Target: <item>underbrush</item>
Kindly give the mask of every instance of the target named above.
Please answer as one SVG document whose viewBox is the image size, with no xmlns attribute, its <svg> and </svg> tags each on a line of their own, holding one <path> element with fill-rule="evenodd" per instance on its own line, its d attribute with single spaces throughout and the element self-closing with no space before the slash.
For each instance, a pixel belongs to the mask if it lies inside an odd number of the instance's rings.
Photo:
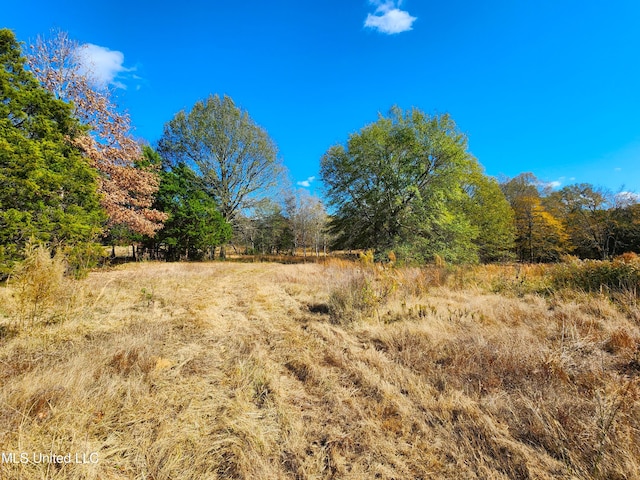
<svg viewBox="0 0 640 480">
<path fill-rule="evenodd" d="M 351 297 L 350 301 L 341 302 L 347 307 L 351 305 L 368 309 L 380 296 L 376 290 L 381 290 L 386 293 L 398 291 L 400 295 L 425 293 L 432 287 L 446 287 L 453 290 L 472 290 L 495 293 L 506 296 L 523 298 L 528 295 L 540 295 L 550 297 L 558 294 L 569 295 L 573 292 L 583 292 L 603 295 L 622 305 L 636 304 L 640 291 L 640 257 L 628 253 L 611 261 L 569 259 L 563 263 L 553 264 L 527 264 L 451 265 L 395 268 L 386 265 L 363 262 L 351 264 L 351 272 L 357 272 L 359 279 L 352 278 L 351 283 L 335 285 L 335 296 L 340 297 Z M 327 265 L 337 265 L 337 260 L 328 260 Z M 363 297 L 362 301 L 356 300 L 358 296 Z"/>
<path fill-rule="evenodd" d="M 499 470 L 509 478 L 637 478 L 640 465 L 640 333 L 636 315 L 629 314 L 632 307 L 622 294 L 635 295 L 632 283 L 618 280 L 632 278 L 630 265 L 617 261 L 609 265 L 602 262 L 585 262 L 579 265 L 481 266 L 448 271 L 440 276 L 436 268 L 396 269 L 357 266 L 351 269 L 333 269 L 329 299 L 333 319 L 339 318 L 362 341 L 402 368 L 413 382 L 434 388 L 439 399 L 460 395 L 473 405 L 470 411 L 436 401 L 439 416 L 451 431 L 461 435 L 454 441 L 473 456 L 461 461 L 470 468 L 448 478 L 500 478 Z M 569 283 L 566 271 L 577 267 L 587 280 L 594 270 L 601 274 L 593 284 L 599 288 L 580 288 L 582 276 Z M 414 387 L 398 387 L 410 396 Z M 506 424 L 508 434 L 497 426 Z M 543 472 L 536 469 L 544 464 Z"/>
<path fill-rule="evenodd" d="M 570 261 L 556 266 L 553 270 L 553 287 L 560 288 L 580 289 L 588 292 L 594 292 L 610 294 L 621 293 L 628 293 L 636 297 L 640 290 L 640 258 L 634 255 L 627 255 L 615 259 L 611 261 L 581 260 L 574 259 Z"/>
<path fill-rule="evenodd" d="M 0 313 L 11 319 L 4 326 L 5 331 L 18 331 L 32 328 L 37 325 L 47 325 L 61 322 L 71 317 L 81 305 L 82 287 L 82 279 L 86 278 L 91 268 L 95 268 L 103 254 L 103 249 L 99 245 L 89 244 L 76 245 L 72 248 L 58 248 L 54 253 L 47 246 L 28 242 L 23 253 L 24 259 L 15 264 L 5 284 L 8 288 L 4 292 L 4 298 L 0 297 L 4 307 Z"/>
<path fill-rule="evenodd" d="M 67 268 L 66 260 L 60 252 L 53 257 L 47 248 L 35 245 L 28 245 L 25 254 L 25 259 L 14 268 L 7 283 L 11 287 L 12 297 L 4 304 L 13 320 L 10 327 L 21 328 L 29 328 L 38 323 L 51 323 L 61 319 L 69 302 L 68 287 L 71 282 L 65 278 L 65 272 Z"/>
<path fill-rule="evenodd" d="M 419 296 L 425 294 L 429 289 L 445 285 L 450 277 L 452 270 L 441 267 L 409 267 L 397 268 L 382 266 L 368 261 L 357 263 L 338 260 L 330 260 L 326 265 L 327 274 L 331 277 L 328 307 L 332 322 L 336 324 L 347 325 L 356 321 L 372 317 L 384 321 L 393 321 L 385 307 L 391 302 L 401 301 L 408 296 Z"/>
</svg>

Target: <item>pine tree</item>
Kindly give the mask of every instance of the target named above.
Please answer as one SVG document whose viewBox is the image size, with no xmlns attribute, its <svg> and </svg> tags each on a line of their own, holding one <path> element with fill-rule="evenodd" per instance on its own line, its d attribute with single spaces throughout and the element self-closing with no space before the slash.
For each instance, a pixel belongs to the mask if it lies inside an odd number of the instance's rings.
<svg viewBox="0 0 640 480">
<path fill-rule="evenodd" d="M 3 28 L 0 33 L 0 276 L 6 276 L 15 261 L 20 259 L 25 245 L 31 239 L 46 243 L 54 249 L 66 245 L 90 242 L 99 234 L 105 216 L 98 200 L 96 175 L 77 147 L 73 146 L 73 139 L 84 133 L 82 127 L 72 115 L 72 106 L 56 98 L 42 87 L 30 72 L 25 69 L 25 59 L 12 31 Z"/>
<path fill-rule="evenodd" d="M 168 217 L 162 229 L 152 238 L 147 238 L 145 244 L 154 252 L 156 257 L 162 252 L 167 260 L 174 261 L 183 258 L 190 260 L 202 259 L 208 252 L 211 258 L 215 248 L 225 243 L 231 238 L 232 232 L 230 224 L 223 219 L 213 198 L 207 193 L 202 181 L 193 170 L 183 162 L 160 172 L 160 186 L 153 207 L 157 210 L 166 213 Z M 161 164 L 160 156 L 151 148 L 147 146 L 144 150 L 144 154 L 149 164 Z"/>
</svg>

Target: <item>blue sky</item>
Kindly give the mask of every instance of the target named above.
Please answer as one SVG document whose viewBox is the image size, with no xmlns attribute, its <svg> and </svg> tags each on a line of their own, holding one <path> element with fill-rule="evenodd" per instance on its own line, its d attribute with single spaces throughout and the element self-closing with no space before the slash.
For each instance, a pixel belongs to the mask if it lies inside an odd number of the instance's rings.
<svg viewBox="0 0 640 480">
<path fill-rule="evenodd" d="M 174 114 L 213 93 L 227 94 L 273 137 L 294 182 L 307 182 L 311 191 L 320 192 L 318 174 L 320 157 L 333 144 L 341 142 L 395 104 L 403 108 L 417 107 L 429 113 L 449 113 L 469 138 L 469 147 L 491 176 L 513 176 L 530 170 L 542 180 L 560 186 L 584 181 L 616 190 L 640 191 L 640 3 L 636 0 L 525 0 L 373 1 L 365 0 L 283 1 L 196 1 L 170 2 L 138 0 L 104 2 L 60 0 L 24 0 L 3 6 L 0 25 L 14 30 L 19 40 L 26 42 L 57 27 L 81 43 L 92 44 L 105 81 L 117 87 L 119 103 L 130 112 L 137 135 L 153 144 Z"/>
</svg>

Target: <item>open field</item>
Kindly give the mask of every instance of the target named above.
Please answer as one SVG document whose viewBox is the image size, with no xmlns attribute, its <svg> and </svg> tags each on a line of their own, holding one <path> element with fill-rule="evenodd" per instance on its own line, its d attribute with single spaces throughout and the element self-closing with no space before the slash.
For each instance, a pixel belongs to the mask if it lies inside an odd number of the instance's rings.
<svg viewBox="0 0 640 480">
<path fill-rule="evenodd" d="M 574 292 L 536 293 L 535 283 L 544 281 L 542 269 L 527 272 L 531 290 L 519 289 L 523 272 L 497 266 L 449 275 L 442 269 L 383 269 L 335 260 L 326 264 L 207 263 L 199 264 L 140 263 L 92 273 L 83 281 L 64 280 L 35 305 L 19 304 L 18 284 L 0 287 L 0 450 L 6 455 L 0 467 L 1 479 L 416 479 L 439 478 L 462 479 L 640 479 L 640 310 L 633 299 L 613 301 L 604 296 Z M 33 463 L 32 455 L 78 453 L 87 463 Z M 30 462 L 20 464 L 19 453 L 27 453 Z"/>
</svg>

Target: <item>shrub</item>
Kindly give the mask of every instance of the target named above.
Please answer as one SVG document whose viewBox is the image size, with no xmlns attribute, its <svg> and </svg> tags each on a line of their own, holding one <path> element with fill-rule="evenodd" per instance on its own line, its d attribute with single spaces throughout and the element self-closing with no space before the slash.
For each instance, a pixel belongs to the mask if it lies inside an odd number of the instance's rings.
<svg viewBox="0 0 640 480">
<path fill-rule="evenodd" d="M 373 312 L 377 304 L 377 297 L 373 289 L 372 280 L 366 272 L 362 270 L 355 270 L 348 273 L 337 281 L 335 286 L 329 296 L 328 306 L 332 322 L 338 324 L 348 324 L 361 319 Z"/>
<path fill-rule="evenodd" d="M 67 273 L 77 279 L 86 277 L 90 269 L 94 268 L 100 264 L 105 259 L 107 255 L 101 245 L 93 243 L 82 243 L 66 249 L 65 253 L 67 264 Z"/>
<path fill-rule="evenodd" d="M 66 263 L 60 250 L 53 256 L 48 248 L 30 242 L 25 248 L 25 258 L 14 269 L 8 281 L 15 291 L 14 297 L 16 301 L 15 314 L 19 323 L 23 327 L 40 321 L 51 320 L 55 315 L 52 311 L 52 307 L 59 303 L 59 299 L 63 291 L 63 283 Z"/>
<path fill-rule="evenodd" d="M 640 262 L 635 258 L 626 257 L 615 259 L 611 261 L 587 260 L 583 261 L 576 260 L 556 266 L 552 272 L 553 285 L 557 288 L 577 288 L 589 292 L 614 293 L 614 292 L 631 293 L 636 297 L 640 283 Z"/>
<path fill-rule="evenodd" d="M 365 265 L 370 265 L 374 263 L 374 254 L 373 250 L 370 249 L 359 253 L 359 258 L 361 262 Z"/>
</svg>

